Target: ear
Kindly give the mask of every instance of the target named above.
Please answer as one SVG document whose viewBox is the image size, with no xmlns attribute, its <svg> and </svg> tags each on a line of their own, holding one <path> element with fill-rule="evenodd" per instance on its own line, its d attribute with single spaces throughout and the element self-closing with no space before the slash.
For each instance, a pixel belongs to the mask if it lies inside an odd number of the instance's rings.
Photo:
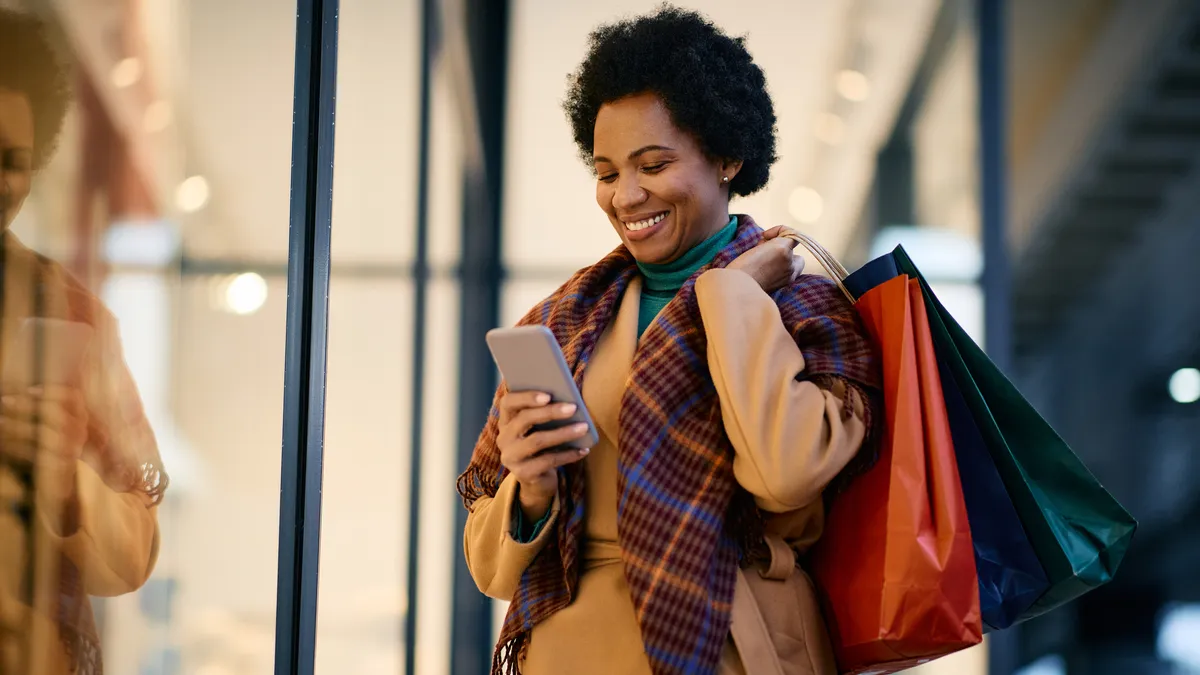
<svg viewBox="0 0 1200 675">
<path fill-rule="evenodd" d="M 720 170 L 722 179 L 728 177 L 728 182 L 732 182 L 734 178 L 740 171 L 743 165 L 743 160 L 723 160 L 720 164 Z"/>
</svg>

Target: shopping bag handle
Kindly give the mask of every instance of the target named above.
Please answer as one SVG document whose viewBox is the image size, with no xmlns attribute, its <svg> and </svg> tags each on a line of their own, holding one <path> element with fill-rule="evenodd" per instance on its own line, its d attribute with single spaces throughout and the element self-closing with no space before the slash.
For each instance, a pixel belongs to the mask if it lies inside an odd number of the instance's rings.
<svg viewBox="0 0 1200 675">
<path fill-rule="evenodd" d="M 836 257 L 810 236 L 785 226 L 779 236 L 794 240 L 810 252 L 828 273 L 852 304 L 857 300 L 843 283 L 848 274 L 844 266 L 838 261 Z"/>
</svg>

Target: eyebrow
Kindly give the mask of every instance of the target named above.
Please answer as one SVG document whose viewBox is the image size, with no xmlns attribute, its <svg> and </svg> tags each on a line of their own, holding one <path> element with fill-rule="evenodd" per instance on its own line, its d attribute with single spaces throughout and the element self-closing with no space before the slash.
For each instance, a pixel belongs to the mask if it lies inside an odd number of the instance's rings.
<svg viewBox="0 0 1200 675">
<path fill-rule="evenodd" d="M 655 151 L 674 151 L 674 148 L 660 145 L 647 145 L 630 153 L 627 158 L 632 160 L 648 152 Z M 596 156 L 592 159 L 594 163 L 606 162 L 607 163 L 611 163 L 613 161 L 603 156 Z"/>
</svg>

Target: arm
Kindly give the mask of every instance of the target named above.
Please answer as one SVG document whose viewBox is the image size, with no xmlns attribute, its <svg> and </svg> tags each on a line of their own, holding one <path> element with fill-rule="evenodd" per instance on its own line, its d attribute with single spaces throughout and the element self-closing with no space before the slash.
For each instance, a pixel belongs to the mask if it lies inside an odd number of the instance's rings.
<svg viewBox="0 0 1200 675">
<path fill-rule="evenodd" d="M 735 450 L 734 470 L 737 481 L 754 496 L 759 507 L 770 512 L 785 512 L 805 507 L 817 500 L 828 483 L 850 462 L 862 444 L 866 433 L 861 408 L 844 415 L 844 392 L 826 390 L 796 377 L 805 371 L 804 357 L 783 324 L 777 306 L 752 277 L 736 269 L 713 269 L 700 276 L 695 287 L 708 342 L 708 362 L 721 404 L 724 425 Z"/>
<path fill-rule="evenodd" d="M 87 296 L 95 305 L 95 335 L 82 382 L 89 417 L 87 439 L 76 467 L 73 497 L 65 501 L 39 503 L 43 523 L 51 536 L 80 571 L 85 593 L 100 596 L 120 595 L 141 588 L 152 572 L 158 556 L 160 535 L 157 520 L 157 499 L 142 489 L 142 467 L 149 462 L 161 470 L 156 441 L 131 373 L 126 365 L 115 318 L 94 298 Z"/>
<path fill-rule="evenodd" d="M 549 515 L 532 541 L 523 543 L 514 538 L 513 516 L 519 485 L 510 473 L 501 483 L 495 497 L 479 497 L 468 515 L 464 537 L 464 550 L 468 567 L 478 587 L 485 594 L 496 599 L 510 600 L 519 584 L 521 576 L 554 534 L 560 504 L 557 498 L 553 501 Z"/>
<path fill-rule="evenodd" d="M 159 533 L 155 508 L 141 492 L 119 493 L 108 486 L 88 464 L 80 461 L 76 472 L 74 504 L 64 507 L 62 503 L 39 499 L 38 506 L 39 519 L 48 535 L 79 570 L 85 591 L 90 595 L 111 597 L 134 591 L 145 583 L 153 569 L 159 551 Z"/>
</svg>

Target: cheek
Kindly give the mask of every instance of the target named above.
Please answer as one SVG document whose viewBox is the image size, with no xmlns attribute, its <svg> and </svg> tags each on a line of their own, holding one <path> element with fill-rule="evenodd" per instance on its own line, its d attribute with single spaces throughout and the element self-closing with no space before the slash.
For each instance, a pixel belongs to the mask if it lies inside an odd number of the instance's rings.
<svg viewBox="0 0 1200 675">
<path fill-rule="evenodd" d="M 2 177 L 8 192 L 10 203 L 14 205 L 19 205 L 29 193 L 31 184 L 31 175 L 27 172 L 8 172 Z"/>
<path fill-rule="evenodd" d="M 606 213 L 611 214 L 612 208 L 612 198 L 613 190 L 612 186 L 601 181 L 597 181 L 596 186 L 596 201 L 599 207 Z"/>
<path fill-rule="evenodd" d="M 689 212 L 695 210 L 700 206 L 697 202 L 697 195 L 694 186 L 685 181 L 674 181 L 669 184 L 662 187 L 659 193 L 663 199 L 669 202 L 682 211 Z"/>
</svg>

